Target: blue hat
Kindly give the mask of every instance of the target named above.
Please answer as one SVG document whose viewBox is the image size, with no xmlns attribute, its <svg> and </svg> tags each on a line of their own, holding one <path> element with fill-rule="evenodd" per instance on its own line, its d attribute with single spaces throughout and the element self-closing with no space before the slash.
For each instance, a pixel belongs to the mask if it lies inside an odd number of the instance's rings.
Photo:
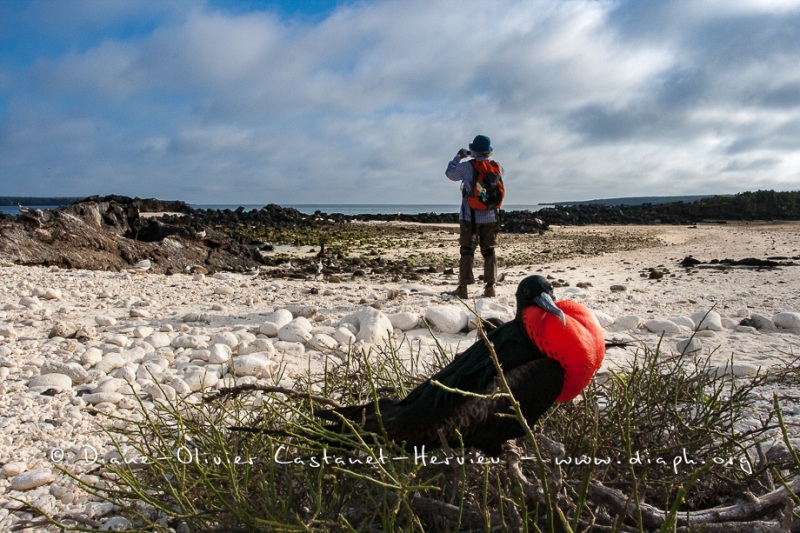
<svg viewBox="0 0 800 533">
<path fill-rule="evenodd" d="M 469 145 L 470 151 L 477 153 L 488 153 L 493 151 L 489 137 L 483 135 L 479 135 L 474 138 L 473 142 Z"/>
</svg>

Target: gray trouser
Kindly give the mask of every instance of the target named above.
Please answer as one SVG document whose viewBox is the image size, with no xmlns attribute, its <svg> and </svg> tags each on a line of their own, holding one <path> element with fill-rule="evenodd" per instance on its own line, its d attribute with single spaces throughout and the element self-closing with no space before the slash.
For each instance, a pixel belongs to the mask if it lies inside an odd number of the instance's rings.
<svg viewBox="0 0 800 533">
<path fill-rule="evenodd" d="M 495 285 L 497 266 L 495 251 L 498 233 L 498 223 L 474 224 L 474 233 L 472 222 L 461 220 L 459 241 L 460 249 L 459 274 L 459 284 L 464 286 L 475 283 L 473 272 L 473 260 L 476 247 L 480 246 L 480 251 L 484 261 L 484 282 L 488 285 Z"/>
</svg>

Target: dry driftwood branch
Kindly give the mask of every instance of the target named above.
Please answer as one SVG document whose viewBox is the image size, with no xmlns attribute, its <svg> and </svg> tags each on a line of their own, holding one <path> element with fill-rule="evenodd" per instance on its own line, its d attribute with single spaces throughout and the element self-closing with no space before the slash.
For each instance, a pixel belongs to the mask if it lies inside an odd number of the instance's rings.
<svg viewBox="0 0 800 533">
<path fill-rule="evenodd" d="M 679 526 L 694 526 L 728 522 L 738 523 L 745 522 L 753 522 L 766 515 L 780 509 L 791 496 L 788 490 L 784 486 L 753 500 L 744 502 L 729 506 L 678 514 L 677 521 Z M 609 488 L 596 481 L 591 481 L 589 487 L 589 496 L 597 502 L 607 505 L 612 508 L 615 512 L 630 515 L 634 510 L 634 505 L 628 496 L 615 489 Z M 661 526 L 666 518 L 666 514 L 663 510 L 643 503 L 640 507 L 643 522 L 646 526 L 656 528 Z M 789 488 L 796 493 L 800 488 L 800 476 L 788 483 Z"/>
<path fill-rule="evenodd" d="M 416 514 L 423 519 L 425 523 L 443 526 L 455 527 L 459 522 L 460 514 L 460 528 L 471 530 L 484 530 L 486 516 L 478 510 L 465 506 L 461 509 L 457 506 L 430 498 L 415 495 L 410 501 L 411 506 Z M 488 518 L 491 528 L 496 528 L 502 526 L 502 519 L 498 512 L 490 512 Z M 387 500 L 393 507 L 397 502 L 397 495 L 393 493 L 387 493 Z"/>
<path fill-rule="evenodd" d="M 776 521 L 771 522 L 757 521 L 750 522 L 728 522 L 705 524 L 699 529 L 703 533 L 782 533 L 788 531 Z M 676 528 L 676 533 L 692 533 L 698 529 L 685 526 Z"/>
<path fill-rule="evenodd" d="M 281 393 L 291 397 L 298 398 L 310 399 L 318 403 L 335 407 L 341 407 L 340 403 L 331 399 L 305 392 L 278 386 L 264 386 L 253 384 L 248 384 L 232 387 L 219 389 L 215 394 L 207 396 L 204 400 L 208 401 L 228 396 L 234 397 L 244 392 L 249 392 L 256 391 L 272 393 Z"/>
<path fill-rule="evenodd" d="M 460 512 L 457 506 L 428 498 L 417 496 L 411 501 L 411 505 L 417 514 L 426 518 L 426 521 L 435 523 L 444 520 L 455 526 L 458 521 L 459 513 L 461 516 L 461 523 L 459 527 L 469 529 L 483 529 L 485 523 L 485 519 L 483 514 L 476 510 L 464 507 Z M 499 514 L 494 512 L 489 514 L 489 521 L 492 527 L 499 527 L 502 522 Z"/>
<path fill-rule="evenodd" d="M 506 450 L 507 460 L 507 466 L 509 471 L 519 482 L 528 501 L 535 502 L 544 505 L 548 503 L 543 492 L 538 485 L 530 482 L 522 470 L 520 463 L 520 455 L 514 450 Z"/>
</svg>

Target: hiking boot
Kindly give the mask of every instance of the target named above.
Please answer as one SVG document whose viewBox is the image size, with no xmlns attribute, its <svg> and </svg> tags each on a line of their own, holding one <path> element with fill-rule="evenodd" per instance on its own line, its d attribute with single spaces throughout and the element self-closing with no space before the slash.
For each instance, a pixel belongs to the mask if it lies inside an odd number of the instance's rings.
<svg viewBox="0 0 800 533">
<path fill-rule="evenodd" d="M 459 285 L 455 290 L 447 292 L 444 294 L 464 299 L 468 299 L 468 291 L 467 286 L 463 285 Z"/>
<path fill-rule="evenodd" d="M 493 284 L 489 284 L 491 285 L 486 285 L 483 295 L 485 297 L 494 297 L 496 296 L 495 285 Z"/>
</svg>

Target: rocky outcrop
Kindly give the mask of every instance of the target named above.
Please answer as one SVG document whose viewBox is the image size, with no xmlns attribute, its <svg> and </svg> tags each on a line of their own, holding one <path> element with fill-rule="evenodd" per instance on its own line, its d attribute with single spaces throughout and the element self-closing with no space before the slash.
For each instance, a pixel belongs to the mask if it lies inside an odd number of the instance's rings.
<svg viewBox="0 0 800 533">
<path fill-rule="evenodd" d="M 9 262 L 26 265 L 38 265 L 99 270 L 125 270 L 138 261 L 148 258 L 152 259 L 152 272 L 171 273 L 182 271 L 189 265 L 202 264 L 209 270 L 229 270 L 254 268 L 258 263 L 249 248 L 221 235 L 212 247 L 207 245 L 187 226 L 153 218 L 143 217 L 143 213 L 164 209 L 180 213 L 190 213 L 192 209 L 181 202 L 163 202 L 156 200 L 142 200 L 116 196 L 112 197 L 93 197 L 78 203 L 51 210 L 29 212 L 16 217 L 6 217 L 0 220 L 0 257 Z"/>
<path fill-rule="evenodd" d="M 282 233 L 303 238 L 312 230 L 340 230 L 347 227 L 352 218 L 344 215 L 318 213 L 306 215 L 296 210 L 271 204 L 259 210 L 195 210 L 181 202 L 166 202 L 118 196 L 89 197 L 77 203 L 45 211 L 34 211 L 13 217 L 7 216 L 0 219 L 0 260 L 11 263 L 97 270 L 134 270 L 132 265 L 144 259 L 151 259 L 151 273 L 197 272 L 206 274 L 220 271 L 257 272 L 258 266 L 265 275 L 303 279 L 323 276 L 333 282 L 341 275 L 362 276 L 367 272 L 391 278 L 419 279 L 418 268 L 405 259 L 388 260 L 378 256 L 360 257 L 337 252 L 313 254 L 288 260 L 279 254 L 262 254 L 273 245 L 263 237 Z"/>
</svg>

